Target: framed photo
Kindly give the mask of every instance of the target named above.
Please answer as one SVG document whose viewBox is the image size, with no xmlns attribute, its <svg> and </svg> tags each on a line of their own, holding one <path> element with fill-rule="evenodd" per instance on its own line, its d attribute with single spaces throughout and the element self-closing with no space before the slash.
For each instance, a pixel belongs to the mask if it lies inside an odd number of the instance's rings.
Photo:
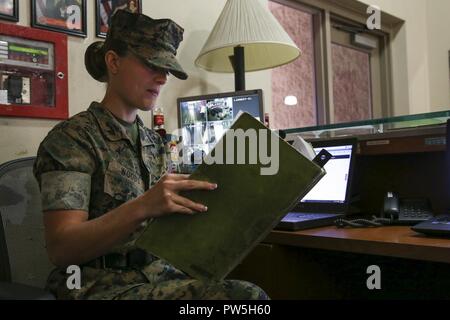
<svg viewBox="0 0 450 320">
<path fill-rule="evenodd" d="M 18 0 L 0 0 L 0 19 L 8 20 L 11 21 L 18 22 L 19 18 L 18 14 L 19 10 L 19 7 Z"/>
<path fill-rule="evenodd" d="M 109 28 L 110 20 L 113 14 L 118 10 L 127 10 L 134 13 L 142 13 L 142 0 L 96 0 L 96 36 L 102 38 L 106 38 L 107 33 Z"/>
<path fill-rule="evenodd" d="M 31 0 L 31 23 L 32 27 L 50 30 L 76 36 L 83 37 L 87 37 L 86 18 L 86 0 Z"/>
</svg>

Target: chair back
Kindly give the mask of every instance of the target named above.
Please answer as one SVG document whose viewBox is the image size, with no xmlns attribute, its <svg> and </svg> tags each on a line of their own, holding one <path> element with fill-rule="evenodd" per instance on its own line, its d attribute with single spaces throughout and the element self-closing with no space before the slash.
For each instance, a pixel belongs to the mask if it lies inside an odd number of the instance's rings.
<svg viewBox="0 0 450 320">
<path fill-rule="evenodd" d="M 50 262 L 46 251 L 40 193 L 38 184 L 33 174 L 33 165 L 35 157 L 14 160 L 0 165 L 0 264 L 0 281 L 13 282 L 43 288 L 50 271 L 54 268 Z"/>
</svg>

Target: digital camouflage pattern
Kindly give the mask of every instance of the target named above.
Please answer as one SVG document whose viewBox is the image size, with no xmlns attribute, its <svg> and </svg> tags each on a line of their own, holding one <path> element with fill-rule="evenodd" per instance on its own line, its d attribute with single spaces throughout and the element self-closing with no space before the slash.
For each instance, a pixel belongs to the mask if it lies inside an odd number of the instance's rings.
<svg viewBox="0 0 450 320">
<path fill-rule="evenodd" d="M 34 174 L 40 184 L 43 210 L 82 210 L 88 212 L 90 219 L 95 219 L 126 202 L 139 196 L 155 184 L 166 171 L 164 147 L 161 137 L 154 131 L 144 127 L 141 119 L 137 119 L 139 134 L 138 145 L 134 142 L 123 125 L 106 109 L 94 102 L 87 110 L 57 125 L 48 135 L 40 145 L 34 167 Z M 162 260 L 156 260 L 139 269 L 104 269 L 83 266 L 81 276 L 82 290 L 68 290 L 66 284 L 68 275 L 65 269 L 58 268 L 49 276 L 48 289 L 60 299 L 174 299 L 178 298 L 195 299 L 252 299 L 267 298 L 266 294 L 259 288 L 252 284 L 240 281 L 225 281 L 206 284 L 193 279 Z M 123 243 L 109 252 L 124 254 L 135 248 L 134 243 L 142 228 Z"/>
<path fill-rule="evenodd" d="M 148 64 L 153 67 L 164 69 L 168 71 L 178 78 L 185 80 L 188 76 L 176 59 L 176 54 L 180 43 L 183 39 L 183 28 L 170 19 L 153 19 L 147 16 L 140 14 L 134 14 L 124 10 L 118 10 L 112 18 L 111 28 L 108 30 L 107 41 L 119 40 L 127 44 L 129 49 L 135 54 L 140 57 Z"/>
<path fill-rule="evenodd" d="M 65 284 L 67 275 L 61 270 L 55 270 L 49 279 L 48 287 L 60 299 L 125 300 L 172 300 L 177 299 L 204 300 L 208 299 L 223 300 L 264 300 L 269 299 L 265 292 L 255 285 L 245 281 L 229 280 L 207 283 L 193 279 L 162 260 L 158 260 L 140 269 L 125 269 L 121 270 L 83 268 L 81 290 L 69 290 Z"/>
<path fill-rule="evenodd" d="M 35 175 L 41 187 L 44 211 L 52 210 L 71 209 L 83 210 L 89 212 L 90 219 L 98 217 L 127 201 L 135 198 L 157 182 L 164 173 L 166 169 L 164 145 L 160 136 L 152 130 L 145 128 L 141 119 L 137 117 L 140 145 L 136 145 L 127 132 L 126 128 L 106 109 L 94 101 L 87 111 L 81 113 L 59 124 L 51 130 L 40 146 L 34 168 Z"/>
<path fill-rule="evenodd" d="M 124 126 L 106 109 L 99 104 L 94 102 L 89 109 L 56 126 L 41 143 L 34 167 L 34 173 L 41 187 L 42 206 L 44 211 L 59 210 L 82 210 L 89 213 L 89 218 L 93 219 L 144 193 L 148 188 L 155 184 L 166 171 L 166 166 L 164 146 L 161 138 L 157 133 L 144 127 L 142 120 L 138 116 L 137 120 L 139 131 L 139 145 L 136 145 Z M 134 235 L 127 243 L 115 248 L 114 252 L 123 253 L 133 247 L 133 243 L 139 232 Z"/>
</svg>

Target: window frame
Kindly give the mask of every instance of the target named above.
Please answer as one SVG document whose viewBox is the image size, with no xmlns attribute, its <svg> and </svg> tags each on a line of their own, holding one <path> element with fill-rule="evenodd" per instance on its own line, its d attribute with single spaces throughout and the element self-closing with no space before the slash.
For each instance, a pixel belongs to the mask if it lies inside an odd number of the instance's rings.
<svg viewBox="0 0 450 320">
<path fill-rule="evenodd" d="M 267 0 L 313 14 L 314 39 L 316 83 L 316 105 L 317 125 L 322 125 L 334 123 L 333 75 L 331 50 L 332 38 L 332 25 L 333 21 L 352 24 L 365 25 L 369 16 L 366 12 L 368 5 L 350 0 L 341 0 L 337 3 L 331 0 Z M 372 117 L 390 117 L 394 115 L 393 77 L 391 60 L 392 55 L 390 42 L 402 21 L 382 12 L 381 17 L 381 30 L 367 30 L 367 33 L 379 38 L 379 79 L 376 89 L 379 93 L 377 98 L 372 97 Z M 374 83 L 370 91 L 374 93 Z"/>
</svg>

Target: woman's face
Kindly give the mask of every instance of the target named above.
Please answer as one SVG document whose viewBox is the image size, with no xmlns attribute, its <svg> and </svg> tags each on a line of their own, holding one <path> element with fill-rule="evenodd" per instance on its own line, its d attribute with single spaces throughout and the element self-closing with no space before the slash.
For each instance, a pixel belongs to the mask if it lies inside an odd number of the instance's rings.
<svg viewBox="0 0 450 320">
<path fill-rule="evenodd" d="M 110 89 L 114 90 L 117 96 L 130 108 L 134 108 L 146 111 L 150 110 L 154 107 L 162 86 L 167 82 L 167 72 L 164 70 L 159 70 L 151 68 L 144 63 L 140 58 L 129 52 L 125 57 L 118 57 L 117 62 L 109 71 L 109 83 Z"/>
</svg>

